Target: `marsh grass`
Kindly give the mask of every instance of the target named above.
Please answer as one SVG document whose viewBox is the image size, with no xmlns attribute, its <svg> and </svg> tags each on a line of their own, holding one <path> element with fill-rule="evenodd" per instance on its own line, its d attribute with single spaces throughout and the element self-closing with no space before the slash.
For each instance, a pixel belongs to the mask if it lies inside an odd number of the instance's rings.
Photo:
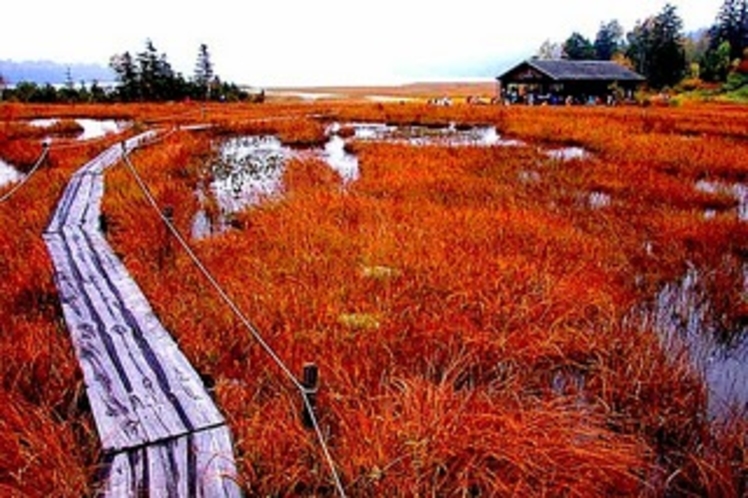
<svg viewBox="0 0 748 498">
<path fill-rule="evenodd" d="M 739 108 L 508 109 L 489 107 L 319 103 L 208 107 L 204 113 L 217 129 L 201 133 L 178 132 L 157 146 L 136 152 L 132 158 L 162 206 L 175 206 L 175 224 L 186 234 L 199 204 L 193 193 L 200 179 L 200 160 L 209 158 L 212 135 L 276 134 L 287 145 L 319 143 L 329 122 L 379 122 L 433 126 L 494 124 L 503 136 L 526 142 L 519 147 L 412 147 L 405 144 L 353 142 L 347 148 L 359 157 L 360 178 L 341 189 L 341 178 L 318 159 L 301 157 L 289 161 L 284 171 L 284 197 L 237 212 L 235 228 L 193 243 L 198 254 L 293 371 L 314 360 L 321 371 L 320 422 L 351 496 L 489 495 L 556 496 L 739 496 L 746 491 L 745 426 L 741 418 L 715 425 L 706 418 L 707 390 L 688 358 L 664 352 L 655 332 L 626 318 L 692 264 L 716 264 L 727 255 L 742 261 L 746 253 L 746 225 L 729 213 L 730 199 L 693 188 L 704 177 L 732 182 L 745 180 L 747 112 Z M 198 371 L 216 378 L 216 396 L 232 427 L 243 486 L 253 495 L 333 495 L 333 488 L 313 436 L 302 428 L 298 396 L 255 342 L 208 289 L 184 254 L 170 246 L 164 230 L 122 167 L 108 173 L 104 210 L 113 225 L 108 237 Z M 50 179 L 23 202 L 39 197 L 36 219 L 2 235 L 3 247 L 21 256 L 1 269 L 16 280 L 3 282 L 8 323 L 30 320 L 16 301 L 54 294 L 48 267 L 33 238 L 78 156 L 55 156 Z M 60 405 L 77 381 L 73 359 L 57 322 L 55 361 L 31 339 L 26 348 L 4 343 L 13 367 L 4 370 L 3 387 L 12 404 L 31 403 L 48 421 L 48 407 Z M 81 456 L 61 462 L 58 446 L 50 445 L 48 469 L 61 475 L 67 464 L 77 469 L 67 485 L 71 495 L 86 479 L 95 446 L 74 438 Z M 127 117 L 140 122 L 185 123 L 202 119 L 188 105 L 132 107 Z M 734 273 L 716 273 L 713 291 L 725 310 L 741 292 Z M 581 146 L 591 154 L 571 161 L 555 161 L 542 152 L 549 147 Z M 43 383 L 27 365 L 37 363 L 62 369 L 55 384 Z M 14 473 L 25 464 L 14 457 L 0 472 L 1 482 L 22 489 Z M 57 312 L 52 305 L 29 323 L 32 330 L 48 330 Z M 69 445 L 69 424 L 40 424 Z M 610 204 L 594 209 L 585 201 L 593 191 L 610 195 Z M 43 430 L 18 420 L 18 429 L 44 436 Z M 3 206 L 4 226 L 18 223 Z M 714 219 L 704 219 L 707 207 L 721 211 Z"/>
</svg>

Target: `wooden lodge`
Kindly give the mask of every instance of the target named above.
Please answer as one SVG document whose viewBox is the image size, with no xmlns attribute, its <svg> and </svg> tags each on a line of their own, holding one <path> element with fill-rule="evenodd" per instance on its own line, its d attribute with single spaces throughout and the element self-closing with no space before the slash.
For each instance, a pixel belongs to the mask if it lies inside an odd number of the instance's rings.
<svg viewBox="0 0 748 498">
<path fill-rule="evenodd" d="M 632 99 L 635 91 L 646 80 L 643 76 L 615 62 L 609 61 L 575 60 L 551 60 L 532 59 L 521 62 L 497 77 L 498 86 L 497 97 L 506 103 L 549 104 L 575 103 L 579 104 L 594 103 L 610 103 Z"/>
</svg>

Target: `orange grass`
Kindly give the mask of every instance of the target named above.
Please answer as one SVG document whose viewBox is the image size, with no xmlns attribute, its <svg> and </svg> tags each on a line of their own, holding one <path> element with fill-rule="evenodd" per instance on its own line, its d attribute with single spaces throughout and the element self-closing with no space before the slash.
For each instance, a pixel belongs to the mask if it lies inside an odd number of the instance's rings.
<svg viewBox="0 0 748 498">
<path fill-rule="evenodd" d="M 696 180 L 744 181 L 746 151 L 748 112 L 732 107 L 585 109 L 536 109 L 457 106 L 447 109 L 416 105 L 323 104 L 121 106 L 115 110 L 139 123 L 186 124 L 207 120 L 218 126 L 214 131 L 177 133 L 156 146 L 136 152 L 132 158 L 162 206 L 174 206 L 176 225 L 187 235 L 198 206 L 195 192 L 216 139 L 238 133 L 274 133 L 289 145 L 319 144 L 327 122 L 370 121 L 427 124 L 495 124 L 503 134 L 532 144 L 522 148 L 452 148 L 355 142 L 351 147 L 360 159 L 361 179 L 345 187 L 323 162 L 303 156 L 286 164 L 284 197 L 238 213 L 232 231 L 192 243 L 200 257 L 295 373 L 308 361 L 318 362 L 323 377 L 319 400 L 321 423 L 350 496 L 663 496 L 738 496 L 745 491 L 745 424 L 740 421 L 717 428 L 705 420 L 705 389 L 685 358 L 674 358 L 663 352 L 655 334 L 631 320 L 631 311 L 653 297 L 663 284 L 679 279 L 688 263 L 710 266 L 746 254 L 746 227 L 733 212 L 733 199 L 695 190 Z M 251 496 L 333 495 L 330 478 L 313 435 L 301 428 L 298 394 L 200 277 L 145 202 L 128 172 L 121 166 L 108 173 L 104 210 L 109 221 L 111 242 L 198 370 L 216 380 L 216 394 L 233 430 L 242 484 Z M 17 338 L 3 346 L 18 367 L 4 369 L 3 386 L 13 405 L 38 409 L 43 427 L 18 423 L 17 431 L 53 431 L 55 440 L 67 442 L 79 413 L 52 408 L 70 400 L 79 381 L 53 303 L 39 317 L 22 306 L 24 295 L 43 302 L 54 293 L 41 244 L 34 239 L 75 159 L 52 155 L 55 166 L 24 195 L 42 196 L 35 220 L 22 223 L 25 232 L 3 233 L 3 253 L 28 255 L 6 270 L 16 280 L 3 283 L 6 319 L 31 338 L 52 326 L 57 346 L 45 353 L 37 339 L 25 345 Z M 713 293 L 727 317 L 743 283 L 726 269 L 715 274 Z M 70 464 L 79 469 L 66 488 L 73 494 L 89 477 L 96 450 L 91 438 L 79 446 L 80 456 Z M 547 157 L 540 146 L 581 145 L 593 154 L 587 159 L 562 162 Z M 23 489 L 16 473 L 23 464 L 14 456 L 0 472 L 0 482 Z M 593 209 L 587 197 L 594 191 L 611 195 L 610 205 Z M 61 370 L 53 382 L 44 382 L 29 364 Z M 47 468 L 64 469 L 55 446 L 50 447 Z M 20 223 L 5 205 L 0 207 L 5 227 Z M 717 209 L 717 218 L 705 219 L 704 209 Z M 9 442 L 0 451 L 15 455 Z"/>
<path fill-rule="evenodd" d="M 0 483 L 0 493 L 4 496 L 81 496 L 90 492 L 98 456 L 98 441 L 83 391 L 82 381 L 62 317 L 49 259 L 41 235 L 71 173 L 99 150 L 82 144 L 78 148 L 57 151 L 53 148 L 46 162 L 33 178 L 8 201 L 0 206 L 0 351 Z M 37 158 L 41 148 L 37 141 L 21 139 L 11 142 L 19 145 L 19 157 Z"/>
</svg>

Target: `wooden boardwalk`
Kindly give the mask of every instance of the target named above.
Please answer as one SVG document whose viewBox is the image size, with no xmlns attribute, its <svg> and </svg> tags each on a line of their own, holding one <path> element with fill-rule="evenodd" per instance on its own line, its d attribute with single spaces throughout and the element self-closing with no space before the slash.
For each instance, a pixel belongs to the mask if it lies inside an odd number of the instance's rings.
<svg viewBox="0 0 748 498">
<path fill-rule="evenodd" d="M 196 372 L 154 314 L 144 295 L 110 247 L 100 230 L 100 205 L 104 190 L 104 171 L 121 159 L 123 149 L 130 150 L 153 137 L 156 132 L 147 132 L 105 151 L 74 174 L 62 196 L 44 237 L 55 268 L 55 276 L 65 318 L 83 374 L 88 396 L 105 456 L 105 469 L 99 494 L 103 496 L 234 497 L 242 494 L 235 481 L 236 471 L 230 434 L 223 417 L 210 397 Z"/>
</svg>

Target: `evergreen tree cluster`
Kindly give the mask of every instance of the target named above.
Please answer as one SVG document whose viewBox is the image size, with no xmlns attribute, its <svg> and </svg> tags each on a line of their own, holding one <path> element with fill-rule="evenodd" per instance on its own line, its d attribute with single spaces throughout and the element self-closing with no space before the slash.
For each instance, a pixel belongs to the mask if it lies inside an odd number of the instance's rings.
<svg viewBox="0 0 748 498">
<path fill-rule="evenodd" d="M 650 85 L 655 88 L 662 88 L 675 85 L 681 81 L 685 75 L 687 65 L 685 47 L 685 37 L 683 33 L 683 22 L 673 5 L 667 4 L 660 13 L 637 24 L 631 32 L 627 34 L 627 44 L 625 55 L 637 71 L 646 77 Z"/>
<path fill-rule="evenodd" d="M 719 11 L 714 25 L 706 32 L 701 34 L 701 39 L 694 41 L 694 63 L 698 64 L 700 77 L 707 81 L 724 82 L 733 79 L 741 80 L 743 84 L 748 84 L 748 69 L 743 61 L 748 61 L 748 0 L 725 0 Z"/>
<path fill-rule="evenodd" d="M 623 37 L 624 31 L 618 21 L 614 20 L 606 23 L 602 23 L 594 41 L 591 41 L 579 32 L 574 32 L 563 44 L 560 51 L 563 58 L 571 60 L 598 60 L 607 61 L 612 59 L 616 54 L 620 53 L 623 47 Z"/>
<path fill-rule="evenodd" d="M 676 85 L 688 76 L 715 82 L 733 81 L 732 85 L 748 84 L 748 61 L 748 0 L 724 0 L 712 28 L 696 34 L 686 35 L 683 31 L 683 22 L 674 5 L 668 4 L 658 13 L 638 22 L 627 34 L 616 20 L 601 24 L 594 41 L 577 32 L 572 33 L 563 44 L 556 44 L 546 41 L 539 50 L 537 58 L 565 58 L 571 60 L 616 60 L 629 66 L 647 78 L 651 87 L 659 89 Z"/>
<path fill-rule="evenodd" d="M 593 41 L 578 32 L 572 33 L 566 41 L 555 51 L 544 44 L 539 55 L 556 52 L 563 58 L 571 60 L 597 60 L 606 61 L 615 60 L 622 62 L 646 77 L 651 87 L 660 88 L 678 83 L 685 74 L 686 62 L 682 20 L 678 15 L 675 7 L 668 3 L 660 13 L 637 23 L 633 29 L 627 34 L 617 20 L 602 23 Z"/>
<path fill-rule="evenodd" d="M 33 82 L 22 81 L 13 88 L 7 88 L 0 79 L 0 100 L 13 101 L 29 103 L 85 103 L 108 102 L 112 100 L 111 95 L 95 80 L 90 86 L 82 82 L 78 88 L 71 82 L 60 88 L 49 84 L 39 85 Z"/>
<path fill-rule="evenodd" d="M 189 80 L 173 69 L 165 54 L 160 54 L 151 40 L 147 40 L 143 51 L 133 55 L 129 52 L 114 55 L 110 60 L 110 66 L 115 73 L 117 81 L 115 88 L 105 88 L 95 81 L 89 87 L 82 82 L 78 87 L 74 84 L 69 71 L 65 86 L 57 87 L 50 84 L 41 85 L 31 82 L 20 82 L 13 88 L 9 88 L 0 74 L 0 101 L 7 100 L 35 103 L 154 102 L 193 100 L 204 101 L 263 101 L 264 94 L 252 95 L 241 89 L 236 84 L 224 82 L 215 74 L 209 50 L 206 44 L 200 44 L 193 77 Z"/>
<path fill-rule="evenodd" d="M 118 84 L 116 91 L 116 99 L 123 102 L 135 102 L 140 101 L 157 102 L 183 100 L 187 99 L 221 101 L 234 101 L 247 100 L 250 95 L 233 84 L 222 82 L 214 72 L 207 45 L 200 44 L 194 77 L 190 80 L 185 79 L 180 73 L 174 71 L 165 54 L 159 54 L 152 41 L 147 39 L 145 50 L 134 56 L 127 52 L 113 56 L 110 61 L 110 66 L 117 76 Z"/>
</svg>

